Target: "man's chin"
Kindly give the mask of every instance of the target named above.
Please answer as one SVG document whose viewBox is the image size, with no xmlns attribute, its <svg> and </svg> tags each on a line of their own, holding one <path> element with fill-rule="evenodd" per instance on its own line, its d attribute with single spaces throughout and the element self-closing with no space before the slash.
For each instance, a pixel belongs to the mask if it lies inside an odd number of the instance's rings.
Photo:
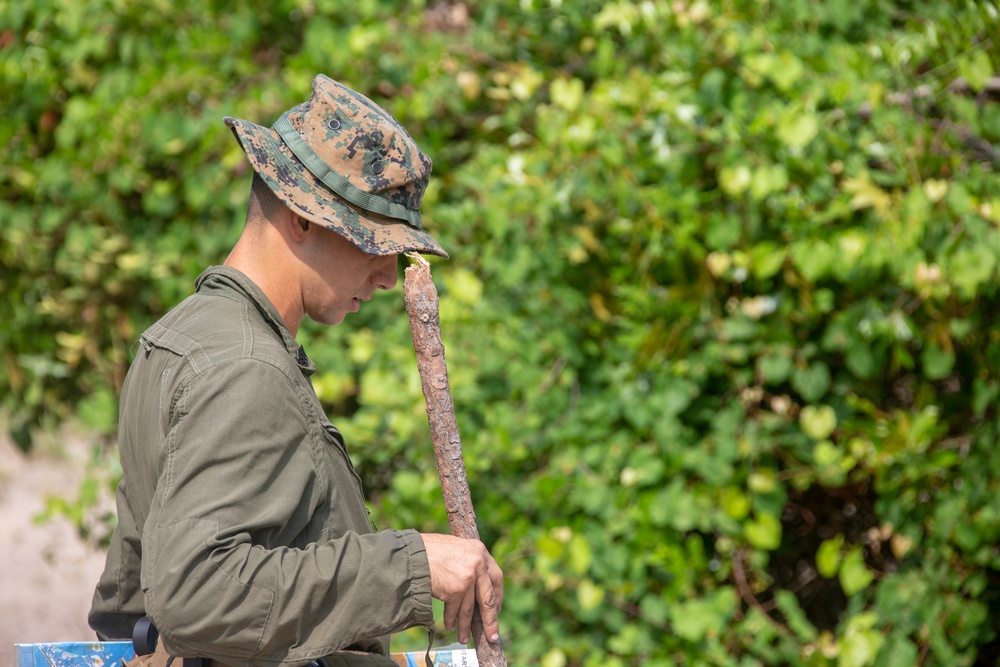
<svg viewBox="0 0 1000 667">
<path fill-rule="evenodd" d="M 338 312 L 334 313 L 330 313 L 319 315 L 314 315 L 310 314 L 310 319 L 319 324 L 327 326 L 334 326 L 343 322 L 347 314 L 344 312 Z"/>
</svg>

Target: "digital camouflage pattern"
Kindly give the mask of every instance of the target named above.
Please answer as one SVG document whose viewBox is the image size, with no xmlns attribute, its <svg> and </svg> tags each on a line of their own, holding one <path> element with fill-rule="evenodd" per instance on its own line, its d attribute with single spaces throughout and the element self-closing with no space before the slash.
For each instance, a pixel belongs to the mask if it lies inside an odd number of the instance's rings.
<svg viewBox="0 0 1000 667">
<path fill-rule="evenodd" d="M 256 172 L 288 207 L 304 218 L 338 233 L 366 252 L 379 256 L 415 251 L 447 257 L 445 250 L 422 229 L 419 207 L 432 169 L 431 161 L 393 116 L 368 98 L 321 74 L 314 79 L 311 99 L 288 110 L 270 129 L 232 117 L 225 118 Z"/>
</svg>

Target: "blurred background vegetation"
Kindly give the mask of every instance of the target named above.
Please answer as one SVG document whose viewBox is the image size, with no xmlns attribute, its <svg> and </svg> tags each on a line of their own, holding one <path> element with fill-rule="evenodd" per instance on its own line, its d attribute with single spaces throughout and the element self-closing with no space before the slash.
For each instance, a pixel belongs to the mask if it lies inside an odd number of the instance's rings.
<svg viewBox="0 0 1000 667">
<path fill-rule="evenodd" d="M 725 0 L 417 2 L 302 0 L 244 3 L 221 0 L 0 0 L 0 292 L 0 398 L 12 435 L 27 450 L 37 430 L 76 419 L 104 441 L 81 493 L 52 504 L 100 541 L 115 518 L 89 512 L 113 487 L 117 395 L 140 332 L 188 293 L 203 267 L 223 261 L 242 225 L 250 176 L 244 156 L 220 119 L 227 114 L 269 125 L 286 108 L 307 98 L 313 76 L 320 71 L 371 96 L 394 113 L 435 161 L 434 178 L 424 204 L 426 224 L 453 256 L 434 265 L 452 382 L 481 532 L 508 575 L 503 621 L 510 664 L 562 667 L 702 665 L 993 665 L 1000 654 L 1000 297 L 1000 25 L 996 2 L 964 0 Z M 319 366 L 316 389 L 349 441 L 380 525 L 443 531 L 446 526 L 400 288 L 332 330 L 307 325 L 299 337 Z M 423 635 L 404 632 L 393 649 L 419 649 Z"/>
</svg>

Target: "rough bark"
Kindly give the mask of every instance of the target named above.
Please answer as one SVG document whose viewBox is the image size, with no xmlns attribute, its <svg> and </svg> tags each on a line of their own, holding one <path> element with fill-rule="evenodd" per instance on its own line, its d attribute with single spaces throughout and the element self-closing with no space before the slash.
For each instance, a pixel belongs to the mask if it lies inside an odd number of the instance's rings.
<svg viewBox="0 0 1000 667">
<path fill-rule="evenodd" d="M 438 295 L 431 276 L 429 264 L 420 255 L 410 254 L 415 263 L 405 269 L 404 295 L 426 407 L 431 436 L 451 534 L 465 539 L 478 539 L 479 535 L 468 485 L 458 428 L 450 388 L 440 328 Z M 501 642 L 490 642 L 486 635 L 477 604 L 472 623 L 472 633 L 480 667 L 506 667 Z"/>
</svg>

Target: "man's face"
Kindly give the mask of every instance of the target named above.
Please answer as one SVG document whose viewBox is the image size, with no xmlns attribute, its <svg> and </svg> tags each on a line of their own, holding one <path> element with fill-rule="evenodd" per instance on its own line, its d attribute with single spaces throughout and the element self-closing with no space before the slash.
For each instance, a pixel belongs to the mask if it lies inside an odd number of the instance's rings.
<svg viewBox="0 0 1000 667">
<path fill-rule="evenodd" d="M 306 315 L 318 323 L 333 325 L 341 323 L 348 312 L 357 312 L 361 302 L 369 300 L 377 289 L 393 289 L 397 281 L 397 255 L 377 256 L 363 252 L 337 233 L 317 225 L 310 224 L 308 232 L 309 239 L 307 249 L 302 258 L 308 267 L 303 285 L 303 302 Z"/>
</svg>

